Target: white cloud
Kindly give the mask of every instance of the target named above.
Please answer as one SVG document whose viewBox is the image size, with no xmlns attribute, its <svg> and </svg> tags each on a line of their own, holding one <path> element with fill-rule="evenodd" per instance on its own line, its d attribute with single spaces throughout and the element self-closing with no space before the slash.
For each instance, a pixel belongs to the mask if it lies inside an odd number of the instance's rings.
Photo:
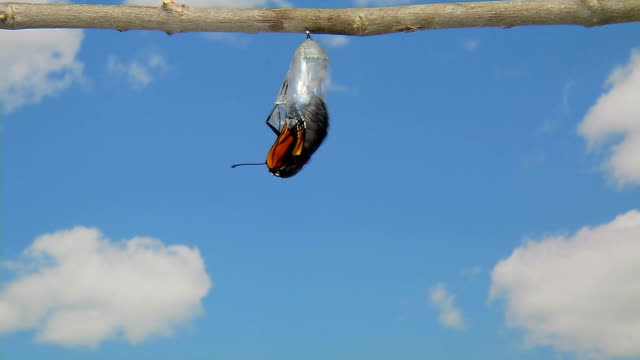
<svg viewBox="0 0 640 360">
<path fill-rule="evenodd" d="M 493 269 L 490 299 L 502 298 L 505 302 L 507 325 L 525 329 L 527 346 L 550 345 L 561 351 L 571 352 L 590 357 L 623 357 L 640 356 L 640 211 L 633 210 L 619 216 L 609 223 L 593 227 L 584 227 L 572 236 L 551 236 L 538 241 L 530 241 L 513 251 L 510 257 L 499 262 Z"/>
<path fill-rule="evenodd" d="M 211 283 L 198 250 L 181 245 L 166 246 L 159 240 L 147 237 L 137 237 L 117 243 L 110 241 L 94 228 L 77 227 L 72 229 L 43 235 L 37 238 L 25 252 L 20 263 L 26 272 L 17 274 L 16 279 L 5 284 L 0 293 L 0 333 L 35 329 L 37 341 L 69 346 L 84 346 L 95 347 L 107 338 L 122 337 L 135 344 L 153 335 L 170 335 L 175 327 L 201 313 L 201 300 L 209 291 Z"/>
<path fill-rule="evenodd" d="M 2 47 L 0 54 L 0 105 L 0 111 L 10 112 L 23 105 L 39 103 L 44 97 L 54 95 L 76 83 L 83 81 L 83 63 L 78 60 L 77 56 L 84 36 L 82 30 L 57 29 L 31 30 L 0 31 L 0 43 Z"/>
<path fill-rule="evenodd" d="M 313 39 L 332 48 L 343 47 L 349 44 L 351 37 L 344 35 L 327 35 L 321 34 L 315 35 L 311 34 L 313 35 Z"/>
<path fill-rule="evenodd" d="M 454 305 L 455 295 L 451 294 L 446 288 L 445 284 L 438 283 L 429 290 L 429 304 L 439 312 L 439 322 L 446 327 L 459 330 L 465 329 L 466 327 L 465 321 L 463 320 L 461 310 Z"/>
<path fill-rule="evenodd" d="M 591 107 L 587 114 L 579 126 L 578 132 L 587 139 L 589 148 L 605 143 L 613 137 L 621 140 L 611 147 L 610 156 L 604 163 L 604 167 L 619 186 L 640 184 L 640 72 L 640 51 L 633 50 L 628 64 L 618 67 L 612 71 L 605 84 L 610 88 L 607 92 L 600 96 L 595 105 Z"/>
<path fill-rule="evenodd" d="M 130 87 L 138 90 L 146 87 L 152 83 L 154 79 L 154 75 L 167 70 L 168 66 L 164 57 L 157 54 L 147 54 L 127 63 L 123 62 L 113 55 L 109 56 L 107 60 L 107 70 L 111 73 L 117 75 L 124 75 L 128 80 Z"/>
</svg>

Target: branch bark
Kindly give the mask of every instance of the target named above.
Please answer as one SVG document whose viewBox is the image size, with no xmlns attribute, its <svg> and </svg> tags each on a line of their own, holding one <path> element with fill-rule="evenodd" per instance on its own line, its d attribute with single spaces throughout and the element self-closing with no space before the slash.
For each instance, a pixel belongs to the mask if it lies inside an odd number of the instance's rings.
<svg viewBox="0 0 640 360">
<path fill-rule="evenodd" d="M 427 29 L 484 27 L 500 27 L 507 28 L 526 25 L 580 25 L 589 27 L 617 23 L 640 21 L 640 0 L 514 0 L 456 3 L 450 3 L 374 8 L 320 9 L 256 8 L 193 8 L 166 0 L 158 7 L 148 6 L 99 5 L 30 3 L 0 2 L 0 29 L 12 30 L 34 28 L 94 28 L 124 30 L 160 30 L 169 34 L 192 31 L 257 33 L 262 32 L 277 32 L 298 33 L 308 30 L 314 33 L 355 35 L 364 36 L 400 32 L 410 32 Z"/>
</svg>

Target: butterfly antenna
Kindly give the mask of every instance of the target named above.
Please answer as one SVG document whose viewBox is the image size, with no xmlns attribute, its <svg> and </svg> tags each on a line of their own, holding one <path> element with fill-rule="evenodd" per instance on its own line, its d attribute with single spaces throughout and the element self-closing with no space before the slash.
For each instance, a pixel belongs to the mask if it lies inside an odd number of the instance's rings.
<svg viewBox="0 0 640 360">
<path fill-rule="evenodd" d="M 266 163 L 267 162 L 263 162 L 261 163 L 245 163 L 235 164 L 231 166 L 231 168 L 235 168 L 239 166 L 256 165 L 265 165 Z"/>
</svg>

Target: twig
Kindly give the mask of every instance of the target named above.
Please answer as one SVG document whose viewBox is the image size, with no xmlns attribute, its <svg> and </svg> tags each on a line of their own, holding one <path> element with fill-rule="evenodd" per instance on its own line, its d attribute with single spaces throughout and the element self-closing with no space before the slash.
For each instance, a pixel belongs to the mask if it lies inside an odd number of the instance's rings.
<svg viewBox="0 0 640 360">
<path fill-rule="evenodd" d="M 506 28 L 525 25 L 582 25 L 588 27 L 616 23 L 640 21 L 640 0 L 532 0 L 524 1 L 515 0 L 511 1 L 497 1 L 435 4 L 374 8 L 322 9 L 252 8 L 191 8 L 167 0 L 159 6 L 92 5 L 0 2 L 0 29 L 57 28 L 95 28 L 124 30 L 160 30 L 170 34 L 193 31 L 257 33 L 262 32 L 278 32 L 299 33 L 307 29 L 314 33 L 357 35 L 364 36 L 400 32 L 410 32 L 427 29 L 484 27 L 501 27 Z"/>
</svg>

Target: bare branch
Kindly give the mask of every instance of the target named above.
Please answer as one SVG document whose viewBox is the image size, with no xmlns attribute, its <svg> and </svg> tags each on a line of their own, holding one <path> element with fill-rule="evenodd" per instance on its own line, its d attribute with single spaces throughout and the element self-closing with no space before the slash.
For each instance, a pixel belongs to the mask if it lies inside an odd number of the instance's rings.
<svg viewBox="0 0 640 360">
<path fill-rule="evenodd" d="M 432 4 L 378 8 L 321 9 L 253 8 L 193 8 L 166 0 L 161 6 L 86 5 L 78 4 L 55 4 L 0 2 L 0 29 L 55 28 L 95 28 L 123 30 L 160 30 L 170 34 L 193 31 L 257 33 L 262 32 L 278 32 L 299 33 L 307 29 L 315 33 L 358 35 L 364 36 L 400 32 L 409 32 L 428 29 L 482 27 L 510 27 L 526 25 L 582 25 L 588 27 L 616 23 L 640 21 L 640 0 L 515 0 L 511 1 L 498 1 Z"/>
</svg>

